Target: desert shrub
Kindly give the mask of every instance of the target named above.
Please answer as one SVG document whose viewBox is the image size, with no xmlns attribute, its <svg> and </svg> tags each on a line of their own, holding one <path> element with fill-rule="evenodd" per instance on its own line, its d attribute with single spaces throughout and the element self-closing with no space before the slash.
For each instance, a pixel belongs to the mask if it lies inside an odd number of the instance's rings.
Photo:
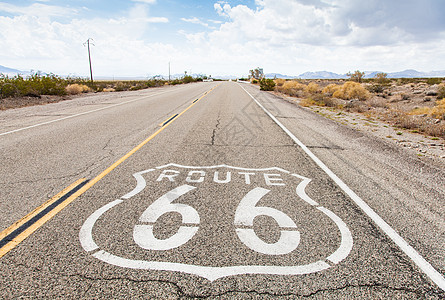
<svg viewBox="0 0 445 300">
<path fill-rule="evenodd" d="M 445 98 L 441 100 L 436 102 L 436 106 L 432 107 L 430 112 L 429 115 L 434 118 L 439 119 L 445 120 Z"/>
<path fill-rule="evenodd" d="M 403 93 L 399 96 L 401 96 L 401 100 L 409 100 L 410 98 L 411 97 L 407 94 Z"/>
<path fill-rule="evenodd" d="M 184 76 L 182 80 L 184 82 L 182 83 L 187 83 L 196 82 L 196 81 L 192 76 L 188 75 Z"/>
<path fill-rule="evenodd" d="M 0 98 L 5 98 L 17 96 L 19 93 L 18 89 L 17 88 L 14 84 L 7 82 L 3 83 L 0 83 Z"/>
<path fill-rule="evenodd" d="M 300 96 L 300 92 L 304 91 L 306 87 L 306 85 L 302 84 L 297 81 L 293 80 L 289 81 L 286 81 L 282 86 L 277 88 L 278 90 L 279 91 L 287 94 L 291 96 Z"/>
<path fill-rule="evenodd" d="M 337 90 L 334 92 L 333 97 L 342 99 L 347 100 L 355 99 L 362 100 L 366 100 L 370 98 L 370 96 L 369 92 L 358 83 L 349 81 L 344 84 Z"/>
<path fill-rule="evenodd" d="M 304 107 L 307 107 L 312 106 L 316 104 L 317 104 L 313 99 L 309 98 L 305 98 L 303 99 L 299 102 L 299 106 L 300 105 Z"/>
<path fill-rule="evenodd" d="M 82 93 L 82 87 L 78 84 L 70 84 L 65 88 L 67 93 L 71 95 L 74 95 Z"/>
<path fill-rule="evenodd" d="M 252 84 L 258 84 L 258 80 L 254 79 L 252 80 Z"/>
<path fill-rule="evenodd" d="M 322 99 L 323 104 L 328 107 L 343 108 L 343 103 L 338 99 L 324 96 Z"/>
<path fill-rule="evenodd" d="M 280 87 L 284 85 L 283 84 L 287 81 L 284 79 L 277 78 L 279 79 L 275 79 L 274 81 L 276 85 L 276 86 Z"/>
<path fill-rule="evenodd" d="M 445 124 L 439 123 L 440 124 L 435 124 L 429 125 L 424 127 L 424 132 L 429 135 L 432 136 L 440 137 L 445 138 Z"/>
<path fill-rule="evenodd" d="M 428 115 L 430 113 L 431 109 L 432 108 L 426 107 L 417 107 L 415 108 L 409 112 L 408 111 L 408 115 Z"/>
<path fill-rule="evenodd" d="M 1 98 L 11 97 L 26 96 L 34 96 L 38 97 L 41 95 L 65 95 L 66 93 L 65 88 L 67 84 L 66 80 L 63 79 L 53 74 L 46 75 L 42 75 L 39 73 L 35 73 L 25 78 L 20 75 L 12 77 L 4 76 L 0 77 L 0 84 Z"/>
<path fill-rule="evenodd" d="M 305 88 L 305 91 L 310 94 L 315 94 L 320 92 L 320 88 L 319 85 L 313 82 L 309 83 Z"/>
<path fill-rule="evenodd" d="M 363 113 L 367 111 L 369 107 L 364 103 L 360 101 L 356 100 L 351 100 L 345 105 L 345 109 L 348 111 L 353 112 Z"/>
<path fill-rule="evenodd" d="M 440 84 L 437 91 L 437 99 L 441 99 L 445 98 L 445 84 Z"/>
<path fill-rule="evenodd" d="M 338 85 L 334 84 L 329 84 L 329 85 L 325 87 L 322 91 L 322 93 L 326 95 L 331 96 L 340 88 Z"/>
<path fill-rule="evenodd" d="M 385 86 L 381 84 L 373 84 L 369 86 L 368 85 L 367 89 L 369 92 L 374 93 L 383 93 L 385 88 Z"/>
<path fill-rule="evenodd" d="M 349 72 L 346 74 L 349 78 L 350 76 L 350 80 L 355 81 L 359 83 L 363 82 L 362 81 L 362 79 L 365 75 L 365 73 L 358 70 L 357 70 L 353 73 Z"/>
<path fill-rule="evenodd" d="M 267 91 L 273 91 L 275 87 L 275 82 L 271 79 L 262 78 L 260 81 L 260 90 Z"/>
<path fill-rule="evenodd" d="M 91 90 L 88 86 L 81 84 L 77 84 L 71 84 L 65 87 L 65 89 L 68 94 L 75 95 L 77 94 L 90 92 Z"/>
<path fill-rule="evenodd" d="M 291 80 L 293 81 L 287 81 L 283 84 L 283 88 L 286 90 L 292 89 L 297 90 L 304 90 L 306 86 L 305 85 L 300 83 L 297 81 Z"/>
<path fill-rule="evenodd" d="M 442 82 L 443 78 L 428 78 L 426 81 L 427 84 L 430 85 L 440 84 Z"/>
<path fill-rule="evenodd" d="M 116 90 L 113 88 L 103 88 L 103 90 L 101 91 L 106 92 L 113 92 Z"/>
<path fill-rule="evenodd" d="M 368 102 L 368 104 L 372 107 L 379 108 L 377 107 L 383 108 L 387 107 L 387 102 L 384 98 L 376 97 L 372 97 Z"/>
<path fill-rule="evenodd" d="M 120 91 L 127 91 L 130 87 L 130 86 L 128 82 L 124 82 L 120 81 L 119 82 L 118 81 L 114 87 L 115 90 L 119 92 Z"/>
</svg>

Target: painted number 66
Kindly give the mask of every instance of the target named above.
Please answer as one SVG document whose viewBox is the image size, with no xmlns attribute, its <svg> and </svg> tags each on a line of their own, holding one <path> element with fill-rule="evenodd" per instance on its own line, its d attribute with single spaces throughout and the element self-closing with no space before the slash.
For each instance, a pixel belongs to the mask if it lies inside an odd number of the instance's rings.
<svg viewBox="0 0 445 300">
<path fill-rule="evenodd" d="M 300 234 L 296 229 L 297 227 L 294 221 L 286 214 L 276 209 L 268 207 L 257 207 L 256 205 L 262 197 L 271 191 L 266 189 L 257 187 L 250 191 L 241 201 L 236 210 L 234 222 L 235 226 L 240 228 L 236 228 L 236 232 L 240 240 L 249 248 L 257 252 L 270 255 L 283 255 L 291 252 L 298 247 L 300 240 Z M 135 242 L 141 247 L 148 250 L 169 250 L 180 246 L 186 243 L 196 234 L 200 220 L 199 216 L 196 210 L 190 206 L 183 204 L 172 204 L 173 201 L 195 188 L 189 185 L 183 185 L 176 188 L 162 196 L 150 205 L 143 213 L 139 219 L 140 222 L 150 224 L 137 225 L 134 227 L 133 236 Z M 253 226 L 253 222 L 256 217 L 262 215 L 272 217 L 278 224 L 282 228 L 287 228 L 293 230 L 281 230 L 281 234 L 279 240 L 275 243 L 270 244 L 265 242 L 258 237 L 254 231 Z M 153 233 L 153 224 L 164 214 L 170 212 L 178 212 L 182 217 L 182 223 L 188 226 L 180 226 L 177 232 L 167 239 L 157 239 Z"/>
</svg>

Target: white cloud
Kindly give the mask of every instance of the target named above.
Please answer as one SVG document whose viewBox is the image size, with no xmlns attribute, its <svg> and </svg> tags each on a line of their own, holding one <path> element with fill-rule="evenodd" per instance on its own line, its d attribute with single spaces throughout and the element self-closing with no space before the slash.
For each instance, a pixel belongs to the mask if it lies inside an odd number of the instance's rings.
<svg viewBox="0 0 445 300">
<path fill-rule="evenodd" d="M 194 24 L 203 25 L 201 26 L 209 27 L 209 24 L 202 21 L 196 17 L 192 17 L 194 18 L 181 18 L 182 21 Z"/>
<path fill-rule="evenodd" d="M 157 73 L 156 70 L 168 54 L 180 56 L 170 44 L 150 43 L 144 42 L 144 35 L 153 23 L 165 23 L 170 21 L 164 17 L 149 15 L 147 5 L 138 3 L 118 18 L 98 18 L 88 19 L 78 18 L 78 14 L 62 21 L 54 21 L 53 15 L 59 17 L 58 12 L 65 12 L 64 8 L 54 7 L 42 9 L 48 13 L 41 15 L 42 8 L 34 12 L 35 4 L 27 7 L 5 7 L 18 15 L 9 17 L 0 15 L 0 48 L 4 50 L 0 51 L 0 59 L 5 65 L 12 66 L 26 70 L 35 69 L 62 74 L 74 73 L 79 74 L 86 74 L 88 69 L 88 62 L 86 58 L 86 49 L 82 44 L 89 38 L 93 38 L 95 46 L 91 48 L 93 61 L 93 71 L 100 75 L 144 75 L 151 72 Z M 5 5 L 0 5 L 3 10 Z"/>
<path fill-rule="evenodd" d="M 156 0 L 131 0 L 134 2 L 138 2 L 148 4 L 155 4 L 156 2 Z"/>
<path fill-rule="evenodd" d="M 88 66 L 85 49 L 82 45 L 89 37 L 95 38 L 95 45 L 92 49 L 94 73 L 102 75 L 137 75 L 167 73 L 166 64 L 172 60 L 172 72 L 181 73 L 192 68 L 194 72 L 243 75 L 252 67 L 263 66 L 265 71 L 296 75 L 306 71 L 327 70 L 341 73 L 356 70 L 379 70 L 389 72 L 412 68 L 426 71 L 438 69 L 437 61 L 445 61 L 445 20 L 440 15 L 445 9 L 443 0 L 423 0 L 421 6 L 417 0 L 369 0 L 365 2 L 353 0 L 256 0 L 253 8 L 243 5 L 232 6 L 226 1 L 214 2 L 213 7 L 221 20 L 209 20 L 199 16 L 181 19 L 181 21 L 206 26 L 198 31 L 177 30 L 166 34 L 174 37 L 171 42 L 159 43 L 146 41 L 146 36 L 152 37 L 153 32 L 163 35 L 162 24 L 170 21 L 165 17 L 151 15 L 149 9 L 153 1 L 132 1 L 132 7 L 117 18 L 103 18 L 83 19 L 78 10 L 36 3 L 25 7 L 0 3 L 0 11 L 7 12 L 13 16 L 0 16 L 0 61 L 9 66 L 25 70 L 32 68 L 62 74 L 70 73 L 87 74 Z M 63 21 L 59 16 L 68 16 Z"/>
<path fill-rule="evenodd" d="M 247 69 L 260 65 L 265 67 L 268 71 L 283 72 L 294 75 L 310 70 L 327 70 L 339 72 L 345 72 L 359 68 L 372 70 L 395 71 L 406 68 L 414 68 L 425 70 L 437 68 L 436 61 L 445 59 L 444 47 L 445 21 L 436 11 L 445 11 L 445 3 L 438 0 L 427 0 L 421 3 L 415 0 L 395 0 L 390 2 L 383 0 L 370 0 L 366 2 L 351 0 L 255 0 L 257 7 L 251 8 L 244 5 L 233 6 L 222 0 L 213 4 L 215 12 L 226 19 L 217 30 L 207 33 L 184 33 L 202 64 L 206 64 L 206 58 L 212 56 L 226 62 L 226 68 Z"/>
<path fill-rule="evenodd" d="M 37 15 L 41 17 L 62 16 L 67 16 L 75 14 L 79 11 L 75 10 L 77 9 L 55 6 L 38 3 L 35 3 L 29 6 L 25 7 L 15 5 L 6 3 L 0 3 L 0 11 L 6 12 L 11 14 L 28 15 Z"/>
</svg>

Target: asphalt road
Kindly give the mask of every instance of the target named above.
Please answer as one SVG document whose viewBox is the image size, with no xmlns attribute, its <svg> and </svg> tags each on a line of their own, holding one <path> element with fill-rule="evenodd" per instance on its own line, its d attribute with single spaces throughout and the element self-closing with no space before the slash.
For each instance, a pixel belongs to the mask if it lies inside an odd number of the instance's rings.
<svg viewBox="0 0 445 300">
<path fill-rule="evenodd" d="M 4 230 L 81 177 L 89 182 L 68 199 L 71 203 L 44 224 L 0 259 L 1 298 L 33 297 L 100 298 L 304 298 L 438 298 L 445 298 L 445 170 L 432 161 L 422 160 L 384 142 L 328 120 L 246 83 L 214 82 L 159 88 L 135 92 L 96 95 L 50 105 L 0 112 L 0 151 L 2 159 L 0 201 L 0 229 Z"/>
</svg>

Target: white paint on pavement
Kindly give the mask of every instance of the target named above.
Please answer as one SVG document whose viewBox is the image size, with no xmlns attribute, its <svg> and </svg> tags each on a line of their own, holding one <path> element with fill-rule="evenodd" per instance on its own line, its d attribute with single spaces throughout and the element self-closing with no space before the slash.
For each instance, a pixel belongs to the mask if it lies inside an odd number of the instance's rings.
<svg viewBox="0 0 445 300">
<path fill-rule="evenodd" d="M 334 173 L 316 156 L 310 150 L 307 146 L 306 146 L 270 112 L 253 96 L 243 87 L 239 85 L 256 103 L 294 142 L 324 171 L 364 212 L 368 215 L 379 228 L 385 232 L 390 239 L 417 265 L 427 276 L 443 290 L 445 290 L 445 277 L 440 273 L 428 262 L 411 246 L 385 221 L 362 199 L 353 191 Z"/>
<path fill-rule="evenodd" d="M 253 228 L 254 219 L 258 216 L 268 216 L 272 218 L 277 222 L 279 227 L 284 228 L 292 228 L 296 230 L 297 226 L 293 220 L 287 215 L 281 211 L 270 207 L 262 207 L 256 206 L 263 196 L 264 196 L 271 191 L 260 187 L 256 187 L 247 194 L 241 201 L 236 210 L 234 222 L 235 226 L 248 226 L 252 228 L 236 228 L 236 232 L 239 238 L 246 246 L 255 251 L 263 254 L 272 255 L 282 255 L 290 253 L 296 249 L 300 242 L 300 232 L 293 230 L 281 230 L 279 240 L 274 243 L 266 243 L 258 237 Z"/>
<path fill-rule="evenodd" d="M 79 236 L 82 247 L 87 251 L 99 250 L 92 255 L 106 263 L 125 268 L 173 271 L 189 273 L 203 277 L 212 281 L 222 277 L 246 274 L 296 275 L 314 273 L 332 267 L 327 261 L 336 264 L 348 256 L 352 248 L 352 235 L 344 222 L 330 210 L 313 206 L 317 203 L 309 198 L 304 189 L 310 181 L 309 178 L 277 168 L 255 169 L 238 168 L 224 165 L 205 167 L 189 167 L 176 164 L 169 164 L 164 166 L 146 170 L 133 174 L 137 182 L 135 189 L 126 195 L 126 199 L 137 195 L 147 186 L 145 178 L 141 175 L 156 171 L 165 175 L 164 170 L 181 169 L 186 169 L 184 176 L 190 176 L 190 169 L 200 176 L 204 174 L 196 171 L 223 168 L 246 171 L 245 174 L 259 174 L 266 172 L 274 175 L 268 178 L 284 179 L 276 173 L 282 172 L 289 175 L 291 179 L 296 178 L 295 186 L 300 179 L 295 191 L 300 198 L 326 216 L 337 225 L 341 238 L 339 247 L 324 259 L 303 265 L 278 266 L 274 265 L 241 265 L 217 267 L 182 263 L 159 261 L 145 261 L 120 257 L 100 249 L 93 238 L 93 231 L 96 221 L 106 212 L 124 201 L 116 200 L 98 209 L 86 220 L 81 229 Z M 297 226 L 290 216 L 279 210 L 271 207 L 256 205 L 271 190 L 260 187 L 246 188 L 250 190 L 240 202 L 235 212 L 233 233 L 237 236 L 245 246 L 253 251 L 267 255 L 283 255 L 291 253 L 298 247 L 300 240 L 300 232 L 296 230 Z M 161 251 L 173 249 L 193 242 L 193 236 L 197 234 L 200 223 L 200 218 L 197 211 L 189 205 L 178 203 L 180 197 L 185 196 L 191 191 L 200 188 L 183 184 L 160 197 L 149 206 L 142 214 L 139 220 L 142 224 L 136 224 L 133 231 L 133 239 L 141 248 L 150 251 Z M 162 240 L 156 238 L 153 233 L 153 227 L 158 218 L 169 212 L 179 213 L 182 217 L 182 223 L 188 226 L 180 226 L 176 233 L 169 238 Z M 277 243 L 267 244 L 257 236 L 253 228 L 254 218 L 263 215 L 273 218 L 281 229 L 280 238 Z M 164 182 L 169 185 L 173 184 L 168 177 L 160 181 L 154 179 L 160 176 L 155 174 L 153 179 L 155 183 Z M 283 187 L 275 185 L 275 193 L 280 191 Z M 263 185 L 269 186 L 264 180 Z M 168 174 L 178 174 L 173 171 Z"/>
<path fill-rule="evenodd" d="M 79 237 L 81 244 L 85 251 L 89 252 L 95 250 L 99 248 L 95 242 L 92 235 L 92 231 L 95 224 L 98 219 L 107 211 L 113 207 L 123 202 L 123 201 L 119 199 L 105 205 L 99 209 L 95 211 L 92 215 L 89 216 L 82 226 L 79 233 Z"/>
<path fill-rule="evenodd" d="M 193 224 L 198 225 L 200 222 L 200 218 L 197 211 L 190 206 L 178 203 L 171 203 L 181 196 L 197 188 L 189 185 L 183 185 L 170 191 L 153 202 L 143 213 L 139 219 L 139 222 L 150 223 L 155 223 L 163 215 L 170 212 L 174 212 L 179 213 L 182 217 L 182 223 L 187 224 Z M 179 247 L 186 243 L 195 235 L 198 230 L 198 227 L 192 227 L 180 226 L 177 232 L 172 236 L 166 239 L 159 239 L 154 236 L 153 229 L 153 225 L 135 225 L 133 233 L 133 238 L 137 245 L 146 250 L 167 250 Z"/>
</svg>

